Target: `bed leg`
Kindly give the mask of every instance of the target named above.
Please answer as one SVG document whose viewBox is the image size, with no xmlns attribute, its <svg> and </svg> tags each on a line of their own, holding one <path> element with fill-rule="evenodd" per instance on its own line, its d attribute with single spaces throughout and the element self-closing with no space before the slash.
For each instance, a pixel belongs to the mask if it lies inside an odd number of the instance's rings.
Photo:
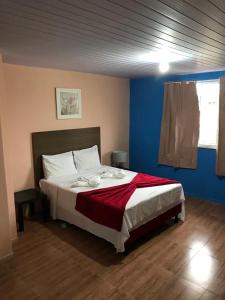
<svg viewBox="0 0 225 300">
<path fill-rule="evenodd" d="M 129 253 L 129 247 L 124 249 L 126 250 L 125 251 L 121 253 L 125 258 Z"/>
<path fill-rule="evenodd" d="M 174 224 L 176 224 L 180 221 L 179 220 L 178 214 L 177 214 L 174 219 Z"/>
</svg>

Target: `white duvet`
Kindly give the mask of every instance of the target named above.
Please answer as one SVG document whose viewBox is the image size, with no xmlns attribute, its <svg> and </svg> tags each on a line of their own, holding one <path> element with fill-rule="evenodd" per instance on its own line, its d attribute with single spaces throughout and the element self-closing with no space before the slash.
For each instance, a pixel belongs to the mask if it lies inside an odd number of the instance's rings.
<svg viewBox="0 0 225 300">
<path fill-rule="evenodd" d="M 50 200 L 51 213 L 52 219 L 60 219 L 75 225 L 96 235 L 110 242 L 114 245 L 118 252 L 123 252 L 125 249 L 124 244 L 130 235 L 129 232 L 143 224 L 144 224 L 158 216 L 164 212 L 182 202 L 182 212 L 180 217 L 183 222 L 185 217 L 184 202 L 184 194 L 181 184 L 172 184 L 160 186 L 143 188 L 136 189 L 127 203 L 124 215 L 122 228 L 120 232 L 102 225 L 96 223 L 83 215 L 75 209 L 77 193 L 85 191 L 119 185 L 130 182 L 134 178 L 137 173 L 129 171 L 124 171 L 125 176 L 122 179 L 115 176 L 100 176 L 105 173 L 108 174 L 118 172 L 118 170 L 114 168 L 106 166 L 101 166 L 101 167 L 89 170 L 76 175 L 55 177 L 47 180 L 42 178 L 40 181 L 40 186 L 42 191 L 47 194 Z M 74 186 L 74 183 L 81 177 L 88 181 L 96 176 L 101 178 L 99 185 L 95 188 L 88 186 Z"/>
</svg>

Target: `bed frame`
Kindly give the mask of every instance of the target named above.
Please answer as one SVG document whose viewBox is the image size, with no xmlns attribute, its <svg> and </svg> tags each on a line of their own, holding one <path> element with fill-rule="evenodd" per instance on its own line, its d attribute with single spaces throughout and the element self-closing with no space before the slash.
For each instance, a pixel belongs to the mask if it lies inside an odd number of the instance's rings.
<svg viewBox="0 0 225 300">
<path fill-rule="evenodd" d="M 48 155 L 52 155 L 74 150 L 78 150 L 90 147 L 94 145 L 98 145 L 99 154 L 101 158 L 100 127 L 92 127 L 90 128 L 72 129 L 32 133 L 33 160 L 35 184 L 36 188 L 39 188 L 39 180 L 43 178 L 42 157 L 43 154 Z M 181 211 L 181 203 L 160 215 L 149 222 L 137 228 L 130 232 L 130 237 L 125 244 L 126 248 L 135 241 L 146 235 L 151 231 L 155 229 L 170 219 L 175 217 L 175 222 L 179 221 L 178 220 L 178 215 Z"/>
<path fill-rule="evenodd" d="M 162 214 L 152 220 L 137 228 L 130 232 L 130 236 L 128 240 L 125 243 L 125 247 L 126 249 L 136 241 L 141 239 L 142 237 L 146 236 L 151 232 L 155 230 L 161 226 L 167 221 L 173 218 L 174 216 L 174 223 L 178 223 L 179 221 L 178 215 L 181 213 L 182 208 L 182 204 L 181 203 L 168 210 Z"/>
</svg>

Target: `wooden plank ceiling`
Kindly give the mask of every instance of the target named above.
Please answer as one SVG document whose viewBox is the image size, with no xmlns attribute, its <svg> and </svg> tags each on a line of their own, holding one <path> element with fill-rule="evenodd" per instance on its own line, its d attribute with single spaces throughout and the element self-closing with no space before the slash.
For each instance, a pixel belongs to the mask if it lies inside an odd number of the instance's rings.
<svg viewBox="0 0 225 300">
<path fill-rule="evenodd" d="M 179 74 L 225 69 L 225 0 L 53 0 L 0 0 L 0 48 L 5 62 L 35 66 L 59 68 L 86 72 L 106 74 L 127 77 L 144 76 L 158 73 L 158 63 L 149 58 L 154 53 L 159 53 L 159 61 L 167 60 L 171 62 L 170 73 Z"/>
</svg>

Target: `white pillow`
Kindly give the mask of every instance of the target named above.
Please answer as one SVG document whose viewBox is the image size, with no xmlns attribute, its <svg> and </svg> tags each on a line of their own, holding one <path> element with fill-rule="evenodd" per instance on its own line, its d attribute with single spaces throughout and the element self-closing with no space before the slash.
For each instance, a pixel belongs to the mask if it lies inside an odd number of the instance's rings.
<svg viewBox="0 0 225 300">
<path fill-rule="evenodd" d="M 54 176 L 71 175 L 73 175 L 77 173 L 74 162 L 72 151 L 68 152 L 67 152 L 55 155 L 42 155 L 43 169 L 45 178 L 47 179 Z"/>
<path fill-rule="evenodd" d="M 77 170 L 78 171 L 80 171 L 97 167 L 101 166 L 99 156 L 98 149 L 97 145 L 93 146 L 93 147 L 80 150 L 76 151 L 73 151 L 74 159 Z"/>
</svg>

